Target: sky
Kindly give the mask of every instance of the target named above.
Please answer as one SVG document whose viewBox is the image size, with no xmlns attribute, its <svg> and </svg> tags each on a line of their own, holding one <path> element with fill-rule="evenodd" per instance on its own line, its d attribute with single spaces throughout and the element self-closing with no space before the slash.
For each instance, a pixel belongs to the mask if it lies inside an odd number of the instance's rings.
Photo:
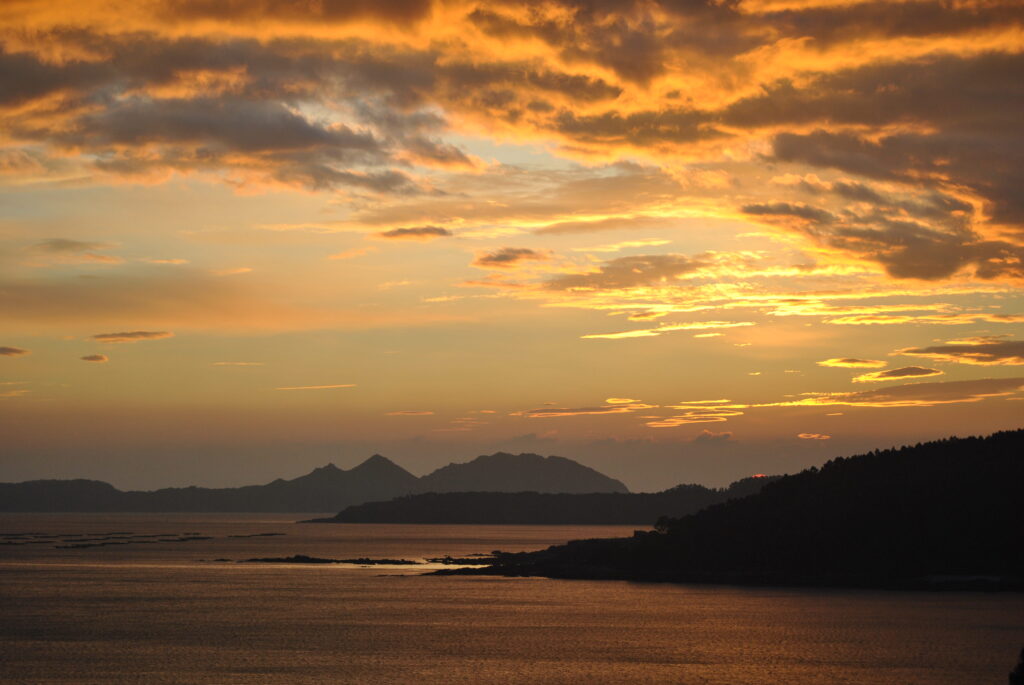
<svg viewBox="0 0 1024 685">
<path fill-rule="evenodd" d="M 91 477 L 125 488 L 240 485 L 294 477 L 329 461 L 348 469 L 378 451 L 418 475 L 495 450 L 555 454 L 579 460 L 639 490 L 659 490 L 683 482 L 720 486 L 751 474 L 793 472 L 836 456 L 948 436 L 985 434 L 1024 425 L 1024 5 L 1018 1 L 658 0 L 464 1 L 394 0 L 8 0 L 0 5 L 0 480 Z"/>
</svg>

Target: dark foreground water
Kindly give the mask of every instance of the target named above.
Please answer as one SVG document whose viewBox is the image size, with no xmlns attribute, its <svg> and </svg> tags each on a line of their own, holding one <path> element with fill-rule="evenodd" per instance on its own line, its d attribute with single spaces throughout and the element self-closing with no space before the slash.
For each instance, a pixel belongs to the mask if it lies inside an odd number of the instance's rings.
<svg viewBox="0 0 1024 685">
<path fill-rule="evenodd" d="M 262 683 L 295 685 L 311 683 L 663 683 L 742 685 L 1003 683 L 1024 641 L 1024 595 L 757 589 L 478 577 L 422 577 L 419 568 L 238 564 L 239 559 L 298 554 L 336 558 L 368 557 L 413 558 L 538 548 L 573 538 L 630 534 L 624 527 L 295 525 L 292 516 L 273 515 L 0 515 L 0 554 L 0 683 Z M 280 532 L 280 536 L 228 537 Z"/>
</svg>

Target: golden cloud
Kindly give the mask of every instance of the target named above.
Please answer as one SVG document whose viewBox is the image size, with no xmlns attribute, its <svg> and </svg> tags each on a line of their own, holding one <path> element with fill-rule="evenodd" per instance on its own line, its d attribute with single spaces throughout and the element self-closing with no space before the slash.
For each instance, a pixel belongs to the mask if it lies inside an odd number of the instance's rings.
<svg viewBox="0 0 1024 685">
<path fill-rule="evenodd" d="M 653 337 L 668 332 L 683 330 L 697 330 L 753 326 L 756 323 L 750 322 L 706 321 L 708 322 L 696 322 L 673 324 L 665 324 L 655 328 L 634 330 L 614 333 L 600 334 L 591 334 L 580 336 L 585 339 L 618 339 L 644 337 Z"/>
<path fill-rule="evenodd" d="M 853 358 L 833 358 L 817 362 L 819 366 L 842 368 L 881 368 L 886 366 L 887 362 L 879 360 L 872 360 Z"/>
</svg>

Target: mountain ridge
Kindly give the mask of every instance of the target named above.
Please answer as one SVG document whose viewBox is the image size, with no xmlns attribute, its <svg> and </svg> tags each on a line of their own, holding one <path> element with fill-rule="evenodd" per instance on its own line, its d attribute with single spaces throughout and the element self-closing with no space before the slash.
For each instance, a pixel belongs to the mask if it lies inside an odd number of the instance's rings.
<svg viewBox="0 0 1024 685">
<path fill-rule="evenodd" d="M 496 453 L 481 456 L 467 462 L 449 464 L 420 479 L 383 455 L 375 454 L 346 471 L 330 463 L 290 480 L 279 478 L 262 485 L 249 485 L 232 488 L 172 487 L 148 491 L 120 490 L 103 481 L 84 479 L 50 479 L 0 484 L 0 511 L 53 512 L 63 511 L 74 512 L 338 512 L 351 505 L 390 499 L 415 492 L 433 491 L 450 492 L 463 488 L 507 492 L 511 489 L 527 489 L 545 492 L 628 492 L 624 484 L 566 458 Z M 500 464 L 499 473 L 492 473 L 491 464 Z"/>
</svg>

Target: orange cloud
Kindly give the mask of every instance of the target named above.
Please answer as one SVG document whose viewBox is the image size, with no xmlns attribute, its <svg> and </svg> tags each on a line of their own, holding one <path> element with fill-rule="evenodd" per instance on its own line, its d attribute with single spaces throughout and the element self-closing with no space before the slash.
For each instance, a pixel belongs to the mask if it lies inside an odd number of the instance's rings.
<svg viewBox="0 0 1024 685">
<path fill-rule="evenodd" d="M 276 390 L 286 391 L 307 390 L 339 389 L 356 387 L 356 384 L 333 384 L 329 385 L 296 386 L 284 387 L 277 387 Z"/>
<path fill-rule="evenodd" d="M 549 418 L 590 415 L 626 414 L 641 410 L 654 408 L 658 406 L 637 402 L 625 403 L 621 401 L 617 403 L 608 402 L 605 406 L 571 408 L 554 408 L 548 407 L 514 412 L 510 415 L 532 418 Z"/>
<path fill-rule="evenodd" d="M 653 337 L 668 332 L 682 330 L 694 330 L 743 327 L 756 325 L 752 322 L 740 322 L 708 321 L 706 322 L 695 322 L 675 324 L 667 324 L 654 328 L 603 334 L 590 334 L 579 337 L 586 339 L 618 339 L 644 337 Z"/>
<path fill-rule="evenodd" d="M 832 437 L 829 435 L 814 433 L 801 433 L 796 436 L 801 439 L 812 440 L 828 440 Z"/>
<path fill-rule="evenodd" d="M 650 240 L 629 241 L 625 241 L 617 243 L 588 247 L 571 248 L 573 251 L 582 252 L 595 252 L 599 253 L 616 252 L 620 251 L 624 249 L 640 247 L 655 247 L 669 244 L 673 241 L 667 240 L 648 239 Z"/>
<path fill-rule="evenodd" d="M 356 258 L 370 253 L 376 251 L 376 248 L 372 247 L 366 247 L 364 248 L 355 248 L 329 255 L 327 259 L 336 260 L 340 260 Z"/>
<path fill-rule="evenodd" d="M 105 363 L 109 361 L 109 359 L 106 355 L 102 354 L 90 354 L 92 355 L 87 355 L 80 358 L 81 360 L 89 362 L 101 363 Z"/>
</svg>

